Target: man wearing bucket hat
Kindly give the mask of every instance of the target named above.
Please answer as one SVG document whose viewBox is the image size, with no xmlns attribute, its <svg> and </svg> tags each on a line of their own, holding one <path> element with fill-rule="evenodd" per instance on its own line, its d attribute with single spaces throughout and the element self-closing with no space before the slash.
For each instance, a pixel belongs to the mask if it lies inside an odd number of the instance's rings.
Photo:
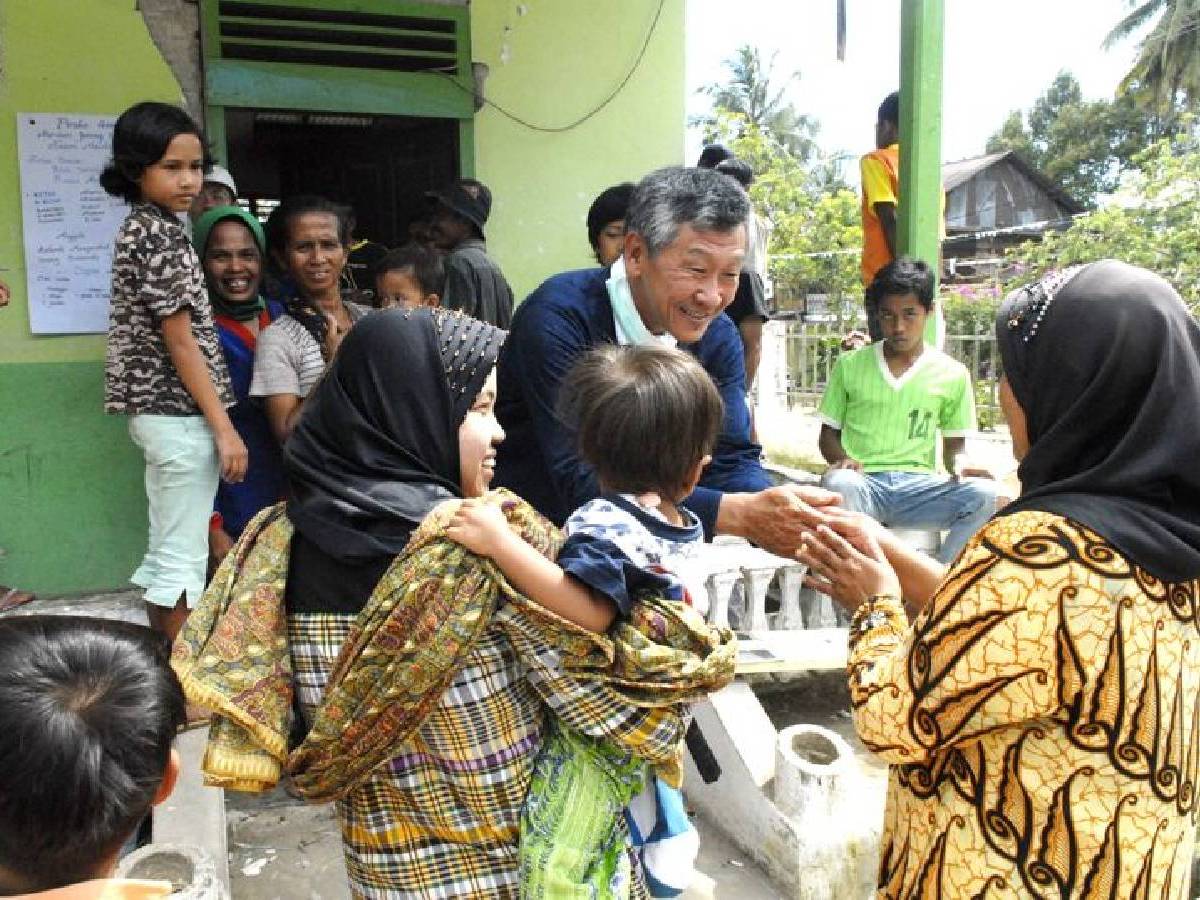
<svg viewBox="0 0 1200 900">
<path fill-rule="evenodd" d="M 491 193 L 485 185 L 475 179 L 463 179 L 425 195 L 437 204 L 432 214 L 430 232 L 436 246 L 445 251 L 446 286 L 443 305 L 504 329 L 510 326 L 513 308 L 513 293 L 497 264 L 487 255 L 483 229 L 491 210 Z"/>
<path fill-rule="evenodd" d="M 205 173 L 201 189 L 195 198 L 189 211 L 190 218 L 193 224 L 208 210 L 218 207 L 235 205 L 237 194 L 235 180 L 227 169 L 219 165 L 213 165 L 211 169 Z"/>
</svg>

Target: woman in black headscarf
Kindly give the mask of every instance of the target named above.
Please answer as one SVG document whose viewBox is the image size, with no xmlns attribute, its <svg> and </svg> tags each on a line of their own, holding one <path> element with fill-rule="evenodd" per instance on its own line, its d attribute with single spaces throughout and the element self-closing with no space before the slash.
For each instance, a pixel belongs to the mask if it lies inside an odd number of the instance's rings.
<svg viewBox="0 0 1200 900">
<path fill-rule="evenodd" d="M 1200 755 L 1200 599 L 1200 331 L 1173 289 L 1158 276 L 1119 262 L 1105 261 L 1055 274 L 1008 297 L 995 326 L 1006 373 L 1000 397 L 1011 431 L 1024 493 L 976 535 L 946 573 L 899 546 L 885 531 L 848 515 L 818 529 L 801 553 L 814 572 L 813 581 L 854 611 L 850 632 L 850 689 L 858 733 L 869 747 L 892 764 L 878 880 L 880 897 L 1185 897 L 1191 865 Z M 922 609 L 910 625 L 900 595 Z"/>
<path fill-rule="evenodd" d="M 371 316 L 368 327 L 353 330 L 328 374 L 317 386 L 284 454 L 291 495 L 286 511 L 295 527 L 287 592 L 289 613 L 357 614 L 391 561 L 402 551 L 414 529 L 440 501 L 462 496 L 461 479 L 467 465 L 490 477 L 490 461 L 503 434 L 491 411 L 495 398 L 494 378 L 489 382 L 505 332 L 477 320 L 443 313 L 411 313 L 397 310 Z M 458 434 L 465 425 L 481 425 L 486 433 L 482 455 L 474 459 L 461 459 Z"/>
<path fill-rule="evenodd" d="M 451 510 L 442 501 L 486 494 L 501 431 L 494 417 L 494 364 L 504 331 L 454 312 L 426 309 L 372 313 L 349 332 L 329 370 L 315 389 L 284 454 L 292 492 L 284 520 L 264 527 L 252 551 L 244 539 L 215 580 L 213 591 L 231 599 L 228 613 L 197 637 L 186 633 L 175 659 L 186 670 L 224 653 L 236 661 L 243 654 L 222 636 L 248 630 L 244 621 L 254 617 L 258 634 L 281 581 L 294 692 L 310 733 L 286 761 L 293 788 L 310 800 L 336 799 L 349 881 L 354 897 L 515 898 L 521 892 L 517 837 L 536 766 L 559 765 L 538 757 L 555 721 L 610 746 L 598 768 L 641 773 L 646 761 L 676 770 L 686 723 L 680 705 L 732 678 L 733 652 L 705 625 L 693 633 L 659 615 L 657 627 L 689 650 L 686 657 L 666 646 L 649 655 L 661 671 L 637 668 L 637 650 L 616 635 L 594 635 L 540 609 L 507 586 L 493 565 L 445 538 Z M 552 525 L 510 494 L 493 495 L 516 532 L 551 559 L 562 540 Z M 263 719 L 254 711 L 274 699 L 268 688 L 262 704 L 245 701 L 251 681 L 270 686 L 272 666 L 233 679 L 230 704 L 210 704 L 243 725 Z M 623 841 L 620 792 L 629 785 L 589 782 L 596 799 L 581 816 L 611 829 L 612 841 Z M 605 683 L 605 672 L 620 657 L 638 700 Z M 585 875 L 613 882 L 613 897 L 631 890 L 627 868 Z M 191 696 L 223 681 L 184 675 Z M 638 636 L 636 647 L 667 643 L 663 635 Z M 246 596 L 263 601 L 247 616 L 237 612 Z M 572 677 L 571 666 L 587 663 L 589 678 Z M 220 754 L 206 753 L 206 775 Z M 223 744 L 235 756 L 242 750 L 236 741 Z M 275 534 L 290 535 L 288 553 Z"/>
</svg>

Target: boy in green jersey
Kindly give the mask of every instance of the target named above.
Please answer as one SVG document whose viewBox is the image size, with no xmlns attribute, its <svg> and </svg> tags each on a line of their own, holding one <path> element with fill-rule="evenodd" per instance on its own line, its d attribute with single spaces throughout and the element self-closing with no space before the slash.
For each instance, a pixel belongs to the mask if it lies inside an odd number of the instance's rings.
<svg viewBox="0 0 1200 900">
<path fill-rule="evenodd" d="M 996 509 L 996 485 L 988 472 L 968 466 L 964 457 L 966 435 L 976 427 L 973 393 L 969 374 L 963 365 L 923 341 L 925 322 L 933 307 L 934 276 L 925 262 L 902 256 L 881 269 L 868 290 L 869 298 L 876 306 L 884 340 L 839 356 L 819 410 L 822 425 L 819 447 L 830 466 L 821 484 L 842 495 L 844 507 L 870 515 L 889 526 L 949 531 L 938 555 L 941 561 L 949 563 Z M 944 457 L 951 476 L 936 472 L 936 436 L 941 431 Z"/>
</svg>

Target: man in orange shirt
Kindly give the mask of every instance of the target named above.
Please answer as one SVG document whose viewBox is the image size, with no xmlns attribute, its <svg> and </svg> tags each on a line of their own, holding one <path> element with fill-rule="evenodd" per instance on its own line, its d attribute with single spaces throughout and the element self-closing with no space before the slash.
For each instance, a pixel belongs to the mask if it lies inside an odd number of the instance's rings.
<svg viewBox="0 0 1200 900">
<path fill-rule="evenodd" d="M 875 129 L 876 149 L 861 158 L 863 250 L 861 267 L 864 289 L 872 283 L 877 272 L 895 258 L 897 242 L 897 210 L 899 195 L 899 93 L 893 91 L 880 105 Z M 872 340 L 879 340 L 882 336 L 873 304 L 868 300 L 866 304 L 868 328 Z"/>
</svg>

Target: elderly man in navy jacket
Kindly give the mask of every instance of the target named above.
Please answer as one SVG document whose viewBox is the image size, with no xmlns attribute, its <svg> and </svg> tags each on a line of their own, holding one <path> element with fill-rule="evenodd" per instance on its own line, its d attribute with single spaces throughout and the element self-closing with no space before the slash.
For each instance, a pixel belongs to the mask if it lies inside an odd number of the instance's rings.
<svg viewBox="0 0 1200 900">
<path fill-rule="evenodd" d="M 499 448 L 496 483 L 508 487 L 560 525 L 573 510 L 602 491 L 591 468 L 578 457 L 574 435 L 556 415 L 560 384 L 580 354 L 600 344 L 657 342 L 677 346 L 695 356 L 714 380 L 726 406 L 719 439 L 697 489 L 684 503 L 699 517 L 709 538 L 718 533 L 739 535 L 789 558 L 800 546 L 802 534 L 823 519 L 819 508 L 835 502 L 836 495 L 818 489 L 795 486 L 773 487 L 760 462 L 761 448 L 750 439 L 750 418 L 745 396 L 743 348 L 737 329 L 722 312 L 734 297 L 745 251 L 748 198 L 736 181 L 711 170 L 670 167 L 651 172 L 636 188 L 627 214 L 624 253 L 611 267 L 566 272 L 548 279 L 517 309 L 499 362 L 497 415 L 508 437 Z"/>
</svg>

